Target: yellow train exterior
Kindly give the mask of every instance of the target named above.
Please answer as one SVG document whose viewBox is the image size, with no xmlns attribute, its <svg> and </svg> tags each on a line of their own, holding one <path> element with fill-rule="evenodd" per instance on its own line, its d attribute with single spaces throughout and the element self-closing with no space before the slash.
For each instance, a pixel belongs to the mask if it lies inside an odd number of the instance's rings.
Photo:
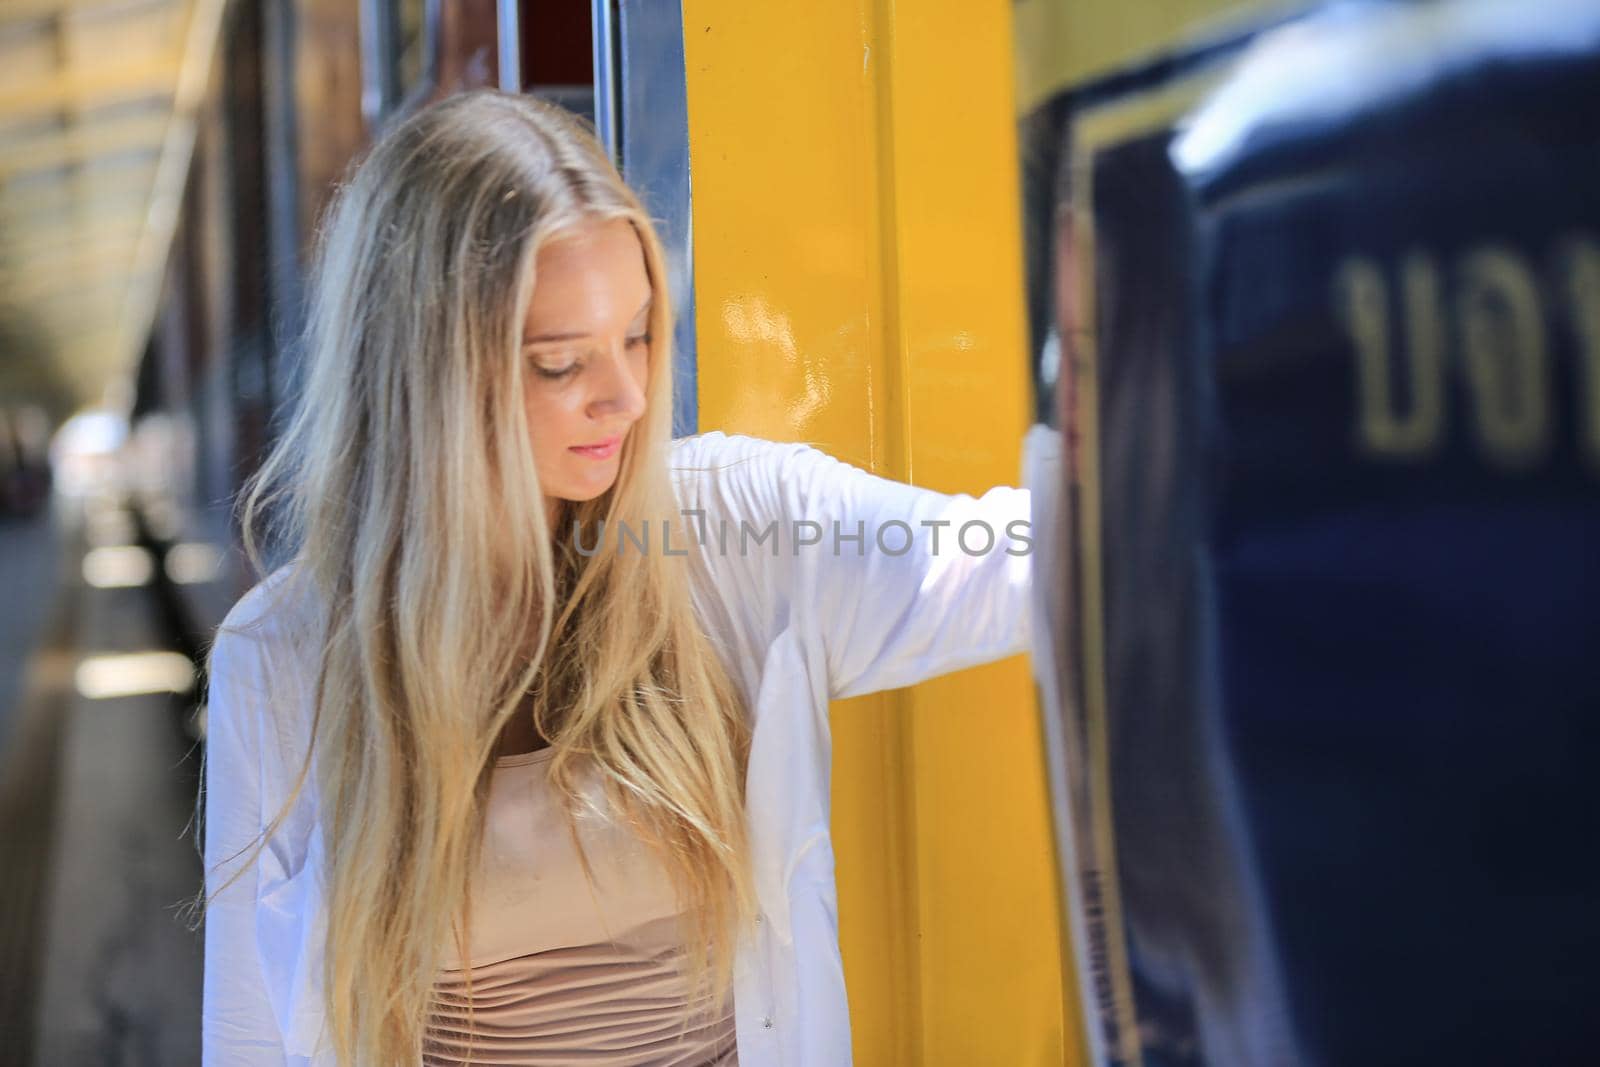
<svg viewBox="0 0 1600 1067">
<path fill-rule="evenodd" d="M 1020 444 L 1032 405 L 1024 322 L 1011 28 L 1005 3 L 978 18 L 962 0 L 929 0 L 911 9 L 881 2 L 808 5 L 686 0 L 684 33 L 693 182 L 700 426 L 805 441 L 878 473 L 951 493 L 1017 481 Z M 1064 953 L 1039 724 L 1029 666 L 1021 657 L 898 692 L 841 702 L 831 712 L 834 743 L 833 814 L 842 943 L 857 1060 L 861 1064 L 1036 1065 L 1076 1062 L 1080 1044 Z"/>
</svg>

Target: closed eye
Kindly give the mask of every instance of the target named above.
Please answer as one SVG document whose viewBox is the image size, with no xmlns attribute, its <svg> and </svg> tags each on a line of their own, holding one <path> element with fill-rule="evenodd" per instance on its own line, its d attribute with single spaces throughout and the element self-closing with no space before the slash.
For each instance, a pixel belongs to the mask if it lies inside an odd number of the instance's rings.
<svg viewBox="0 0 1600 1067">
<path fill-rule="evenodd" d="M 542 365 L 535 361 L 532 365 L 536 374 L 542 378 L 549 380 L 557 380 L 565 378 L 579 370 L 583 364 L 583 360 L 574 360 L 570 363 L 557 367 L 549 367 Z M 627 347 L 632 350 L 649 346 L 652 340 L 652 334 L 647 332 L 627 338 L 626 343 Z"/>
<path fill-rule="evenodd" d="M 575 361 L 560 367 L 547 367 L 534 363 L 534 370 L 542 378 L 556 380 L 564 378 L 575 372 L 580 365 L 579 361 Z"/>
</svg>

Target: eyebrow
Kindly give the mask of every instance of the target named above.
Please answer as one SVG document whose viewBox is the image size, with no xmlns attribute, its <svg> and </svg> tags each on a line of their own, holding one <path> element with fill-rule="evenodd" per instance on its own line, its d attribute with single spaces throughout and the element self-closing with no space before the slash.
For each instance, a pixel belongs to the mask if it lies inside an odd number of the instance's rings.
<svg viewBox="0 0 1600 1067">
<path fill-rule="evenodd" d="M 523 345 L 528 345 L 577 340 L 590 336 L 580 331 L 575 333 L 542 334 L 535 336 L 525 336 L 522 340 Z M 654 301 L 653 293 L 644 303 L 634 317 L 635 321 L 649 311 Z"/>
</svg>

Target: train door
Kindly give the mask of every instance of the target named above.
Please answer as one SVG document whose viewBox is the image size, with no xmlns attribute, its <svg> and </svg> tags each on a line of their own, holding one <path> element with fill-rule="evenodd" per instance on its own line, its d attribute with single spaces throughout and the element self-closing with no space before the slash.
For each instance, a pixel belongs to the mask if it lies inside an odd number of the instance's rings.
<svg viewBox="0 0 1600 1067">
<path fill-rule="evenodd" d="M 945 491 L 973 491 L 1018 481 L 1021 444 L 1031 411 L 1019 233 L 1010 5 L 934 1 L 907 7 L 864 2 L 812 5 L 685 0 L 682 8 L 693 207 L 699 426 L 808 442 L 864 468 Z M 1038 717 L 1027 664 L 1020 658 L 894 693 L 843 702 L 833 707 L 833 832 L 842 944 L 857 1062 L 865 1064 L 1061 1064 L 1076 1052 L 1075 1002 L 1064 995 L 1061 933 Z"/>
</svg>

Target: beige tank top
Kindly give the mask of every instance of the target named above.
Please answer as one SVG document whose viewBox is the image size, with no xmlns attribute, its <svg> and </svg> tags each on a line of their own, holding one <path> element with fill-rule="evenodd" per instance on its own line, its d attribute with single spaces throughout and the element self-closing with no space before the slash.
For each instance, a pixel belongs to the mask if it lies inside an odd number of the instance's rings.
<svg viewBox="0 0 1600 1067">
<path fill-rule="evenodd" d="M 587 882 L 556 793 L 544 776 L 553 750 L 498 759 L 491 786 L 482 855 L 473 888 L 472 927 L 468 934 L 472 1019 L 468 1024 L 467 973 L 452 943 L 435 988 L 435 1003 L 427 1030 L 424 1059 L 426 1067 L 453 1067 L 466 1063 L 528 1066 L 577 1064 L 622 1067 L 731 1067 L 737 1064 L 732 995 L 711 1009 L 693 1010 L 681 966 L 685 933 L 667 873 L 647 847 L 619 822 L 611 820 L 598 782 L 588 777 L 577 825 L 596 883 Z"/>
</svg>

